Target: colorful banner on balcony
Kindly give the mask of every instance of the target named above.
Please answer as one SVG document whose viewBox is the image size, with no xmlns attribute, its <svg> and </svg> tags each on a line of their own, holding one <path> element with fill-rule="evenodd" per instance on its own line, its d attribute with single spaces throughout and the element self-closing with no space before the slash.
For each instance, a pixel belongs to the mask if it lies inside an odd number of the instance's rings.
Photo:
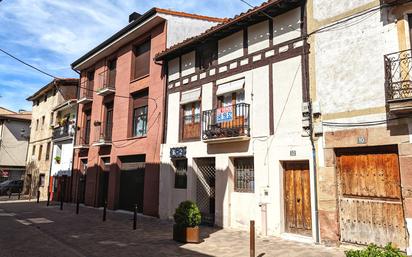
<svg viewBox="0 0 412 257">
<path fill-rule="evenodd" d="M 216 123 L 218 123 L 229 122 L 233 120 L 233 112 L 232 107 L 220 107 L 222 108 L 218 108 L 216 114 Z"/>
</svg>

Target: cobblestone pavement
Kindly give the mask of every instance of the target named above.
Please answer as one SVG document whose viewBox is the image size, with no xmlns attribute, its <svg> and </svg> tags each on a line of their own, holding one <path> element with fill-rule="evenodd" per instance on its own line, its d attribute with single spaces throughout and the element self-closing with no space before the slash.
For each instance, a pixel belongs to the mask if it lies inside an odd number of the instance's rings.
<svg viewBox="0 0 412 257">
<path fill-rule="evenodd" d="M 247 232 L 228 229 L 223 230 L 201 227 L 203 242 L 199 244 L 180 244 L 171 240 L 172 234 L 172 223 L 149 217 L 138 216 L 138 230 L 132 230 L 132 214 L 108 211 L 106 222 L 102 222 L 102 210 L 81 206 L 79 215 L 75 215 L 75 205 L 65 204 L 62 212 L 57 204 L 47 207 L 45 203 L 26 202 L 0 202 L 0 257 L 36 256 L 43 257 L 56 256 L 60 257 L 89 256 L 216 256 L 248 256 L 249 241 Z M 342 249 L 325 247 L 293 242 L 271 237 L 262 238 L 258 237 L 256 244 L 256 256 L 283 256 L 294 257 L 300 256 L 309 257 L 344 256 Z"/>
</svg>

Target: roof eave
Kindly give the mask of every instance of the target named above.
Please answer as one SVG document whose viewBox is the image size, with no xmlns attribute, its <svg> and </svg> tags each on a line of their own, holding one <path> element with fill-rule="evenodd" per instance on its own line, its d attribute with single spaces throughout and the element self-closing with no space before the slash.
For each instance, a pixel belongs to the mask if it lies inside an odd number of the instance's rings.
<svg viewBox="0 0 412 257">
<path fill-rule="evenodd" d="M 219 24 L 202 33 L 197 36 L 188 39 L 182 42 L 174 45 L 178 47 L 174 48 L 173 46 L 160 53 L 157 54 L 154 59 L 157 61 L 168 60 L 172 59 L 182 51 L 187 52 L 183 49 L 188 48 L 194 48 L 196 44 L 202 43 L 209 38 L 216 36 L 220 32 L 224 31 L 232 26 L 236 26 L 236 23 L 249 19 L 249 17 L 262 12 L 264 10 L 274 5 L 285 4 L 289 4 L 290 6 L 297 5 L 299 6 L 302 0 L 272 0 L 274 1 L 269 1 L 248 11 L 233 18 L 222 24 Z"/>
</svg>

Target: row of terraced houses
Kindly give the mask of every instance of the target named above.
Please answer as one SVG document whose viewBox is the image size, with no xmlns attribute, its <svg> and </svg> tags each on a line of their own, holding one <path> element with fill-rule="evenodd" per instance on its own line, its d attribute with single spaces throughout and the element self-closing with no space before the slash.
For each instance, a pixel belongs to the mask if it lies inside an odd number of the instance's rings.
<svg viewBox="0 0 412 257">
<path fill-rule="evenodd" d="M 142 214 L 170 220 L 178 203 L 192 199 L 200 208 L 203 224 L 227 228 L 248 229 L 250 219 L 255 221 L 259 234 L 279 236 L 293 240 L 331 244 L 349 243 L 363 245 L 371 243 L 383 245 L 389 242 L 412 254 L 412 132 L 412 2 L 399 0 L 270 0 L 232 18 L 217 18 L 157 8 L 151 9 L 143 14 L 131 13 L 128 25 L 72 63 L 72 68 L 81 75 L 78 79 L 55 79 L 28 99 L 33 102 L 32 122 L 25 183 L 26 192 L 40 192 L 42 198 L 63 199 L 96 207 L 106 205 L 111 209 L 133 210 L 135 205 Z"/>
</svg>

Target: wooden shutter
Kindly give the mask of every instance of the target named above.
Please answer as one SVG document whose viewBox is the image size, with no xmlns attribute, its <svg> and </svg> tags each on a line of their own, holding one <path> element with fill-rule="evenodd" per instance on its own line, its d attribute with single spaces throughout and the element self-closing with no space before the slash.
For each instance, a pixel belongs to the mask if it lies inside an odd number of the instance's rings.
<svg viewBox="0 0 412 257">
<path fill-rule="evenodd" d="M 151 47 L 150 40 L 147 41 L 137 46 L 136 47 L 134 51 L 134 79 L 136 79 L 140 78 L 149 74 L 150 70 L 150 49 Z"/>
</svg>

